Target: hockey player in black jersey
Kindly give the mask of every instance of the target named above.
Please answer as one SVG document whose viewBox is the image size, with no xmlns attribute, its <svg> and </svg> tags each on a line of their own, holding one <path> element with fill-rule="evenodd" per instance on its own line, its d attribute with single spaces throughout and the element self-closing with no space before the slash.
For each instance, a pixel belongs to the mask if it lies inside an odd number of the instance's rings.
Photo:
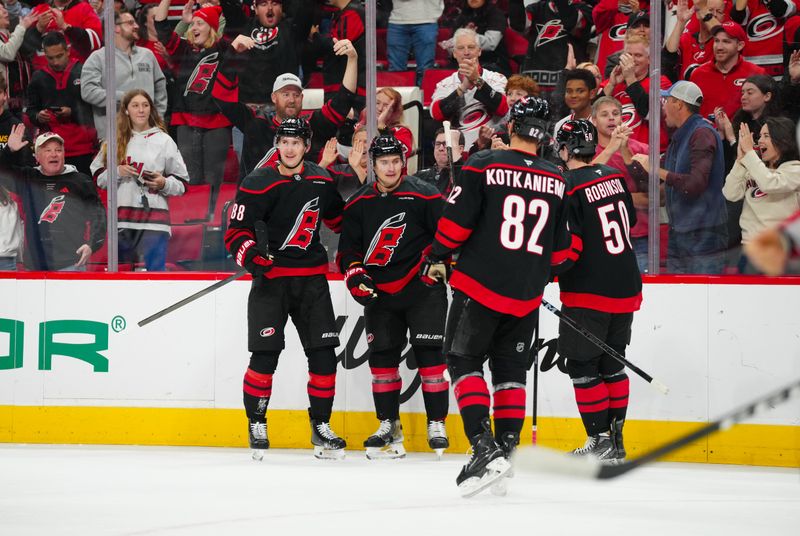
<svg viewBox="0 0 800 536">
<path fill-rule="evenodd" d="M 401 383 L 399 365 L 408 330 L 417 363 L 428 421 L 428 445 L 439 454 L 449 446 L 444 424 L 448 409 L 449 383 L 444 377 L 445 366 L 442 351 L 447 303 L 444 284 L 429 280 L 427 285 L 417 276 L 424 249 L 430 247 L 445 200 L 434 186 L 413 176 L 403 176 L 404 147 L 391 133 L 374 138 L 369 150 L 377 180 L 361 187 L 350 199 L 344 209 L 342 231 L 337 260 L 351 295 L 364 307 L 374 403 L 379 424 L 378 430 L 364 442 L 368 459 L 404 457 L 405 453 L 399 414 Z"/>
<path fill-rule="evenodd" d="M 549 107 L 545 99 L 524 97 L 512 107 L 509 124 L 510 151 L 479 151 L 464 164 L 459 181 L 449 196 L 444 213 L 439 222 L 431 253 L 423 262 L 421 274 L 435 274 L 435 266 L 460 246 L 461 252 L 450 281 L 454 294 L 448 317 L 445 344 L 448 366 L 466 433 L 473 447 L 472 456 L 456 479 L 463 495 L 470 496 L 489 486 L 511 468 L 506 458 L 518 443 L 525 413 L 526 365 L 543 290 L 548 281 L 552 263 L 565 262 L 569 246 L 562 206 L 565 184 L 559 168 L 538 156 L 537 152 L 549 129 Z M 492 375 L 493 398 L 489 393 L 483 372 L 487 354 Z M 494 436 L 489 417 L 489 409 L 492 398 L 494 406 Z"/>
<path fill-rule="evenodd" d="M 307 387 L 310 404 L 311 439 L 317 458 L 339 458 L 344 456 L 345 441 L 335 434 L 329 424 L 334 396 L 337 360 L 334 351 L 339 342 L 326 274 L 328 270 L 327 254 L 319 240 L 319 228 L 322 221 L 334 231 L 339 232 L 343 203 L 330 176 L 320 167 L 303 159 L 310 146 L 311 130 L 304 118 L 284 119 L 276 133 L 275 144 L 279 152 L 279 161 L 272 166 L 255 170 L 244 179 L 238 190 L 225 239 L 226 246 L 237 262 L 252 274 L 253 282 L 248 301 L 248 347 L 252 354 L 244 379 L 244 403 L 249 423 L 250 444 L 255 459 L 261 459 L 268 446 L 266 414 L 279 355 L 284 347 L 284 329 L 289 315 L 296 328 L 308 360 L 309 376 Z M 269 240 L 269 257 L 263 256 L 256 246 L 253 224 L 260 220 L 266 222 Z"/>
<path fill-rule="evenodd" d="M 570 258 L 574 263 L 559 278 L 562 312 L 623 355 L 630 340 L 633 313 L 640 308 L 642 283 L 630 237 L 630 230 L 637 220 L 634 206 L 624 178 L 616 169 L 605 165 L 591 165 L 597 145 L 597 132 L 593 124 L 586 120 L 570 120 L 563 125 L 555 138 L 561 158 L 566 162 L 567 194 L 566 202 L 569 226 L 573 237 Z M 567 360 L 567 369 L 572 380 L 577 403 L 588 437 L 584 446 L 573 451 L 576 455 L 591 455 L 610 463 L 616 463 L 625 458 L 622 430 L 628 404 L 629 382 L 623 366 L 562 321 L 559 327 L 558 353 Z"/>
</svg>

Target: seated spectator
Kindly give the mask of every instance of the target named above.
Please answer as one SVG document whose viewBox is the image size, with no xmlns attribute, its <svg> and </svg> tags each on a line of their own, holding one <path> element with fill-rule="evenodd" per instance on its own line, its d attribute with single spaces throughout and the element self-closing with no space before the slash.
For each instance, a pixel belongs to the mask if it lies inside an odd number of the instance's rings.
<svg viewBox="0 0 800 536">
<path fill-rule="evenodd" d="M 646 11 L 638 11 L 635 13 L 631 13 L 629 17 L 625 33 L 623 39 L 623 49 L 624 47 L 624 40 L 635 36 L 639 36 L 650 42 L 650 14 Z M 619 59 L 624 50 L 620 49 L 605 58 L 605 66 L 602 72 L 608 77 L 616 66 L 619 65 Z M 600 61 L 600 56 L 597 60 Z"/>
<path fill-rule="evenodd" d="M 338 143 L 336 138 L 331 138 L 326 145 L 322 158 L 319 162 L 320 166 L 328 170 L 337 185 L 337 190 L 342 198 L 346 200 L 364 184 L 367 176 L 367 151 L 366 147 L 367 131 L 365 126 L 361 125 L 356 128 L 352 136 L 351 145 L 346 162 L 339 162 Z"/>
<path fill-rule="evenodd" d="M 746 243 L 763 231 L 776 226 L 800 209 L 800 158 L 796 138 L 796 125 L 788 119 L 780 117 L 768 117 L 761 128 L 758 144 L 760 155 L 754 150 L 753 136 L 746 122 L 741 124 L 736 163 L 726 179 L 722 192 L 729 201 L 745 201 L 739 221 L 742 232 L 742 243 Z M 740 273 L 753 273 L 746 265 L 746 258 L 742 257 L 739 264 Z"/>
<path fill-rule="evenodd" d="M 615 168 L 624 176 L 628 188 L 631 193 L 637 214 L 636 224 L 630 229 L 630 237 L 640 271 L 646 273 L 648 265 L 648 220 L 649 198 L 647 193 L 648 177 L 641 165 L 633 159 L 633 155 L 647 155 L 649 150 L 648 145 L 631 138 L 632 130 L 623 124 L 622 115 L 622 105 L 614 98 L 602 96 L 592 106 L 592 122 L 596 125 L 598 133 L 598 142 L 594 163 L 603 163 Z"/>
<path fill-rule="evenodd" d="M 592 103 L 597 93 L 596 80 L 590 71 L 582 69 L 573 69 L 571 70 L 566 70 L 563 75 L 564 85 L 564 100 L 566 107 L 570 110 L 570 114 L 564 117 L 557 122 L 553 130 L 554 135 L 559 131 L 564 122 L 568 120 L 581 119 L 588 119 L 592 117 Z"/>
<path fill-rule="evenodd" d="M 800 121 L 800 49 L 795 49 L 789 55 L 787 67 L 780 86 L 781 90 L 783 115 L 796 122 Z M 800 34 L 800 23 L 798 26 L 798 34 Z M 797 17 L 799 24 L 800 22 L 800 17 Z"/>
<path fill-rule="evenodd" d="M 231 142 L 231 123 L 217 108 L 211 95 L 219 62 L 234 49 L 218 32 L 221 10 L 220 6 L 211 6 L 192 11 L 192 3 L 187 3 L 183 10 L 182 21 L 191 25 L 184 36 L 180 36 L 173 31 L 174 25 L 167 18 L 170 0 L 162 0 L 156 9 L 155 22 L 159 38 L 165 45 L 176 68 L 175 89 L 173 93 L 171 123 L 177 129 L 177 143 L 188 170 L 190 183 L 218 185 L 222 182 L 227 152 Z"/>
<path fill-rule="evenodd" d="M 483 125 L 495 128 L 502 123 L 509 108 L 505 95 L 506 79 L 502 74 L 483 69 L 479 61 L 481 53 L 476 32 L 462 27 L 454 35 L 454 56 L 459 66 L 456 72 L 437 83 L 430 107 L 432 117 L 437 121 L 450 120 L 453 127 L 464 132 L 467 150 L 471 147 L 478 135 L 479 130 Z"/>
<path fill-rule="evenodd" d="M 452 25 L 448 25 L 455 31 L 460 28 L 474 29 L 477 34 L 482 52 L 482 64 L 487 68 L 507 76 L 511 74 L 509 58 L 503 38 L 505 31 L 508 27 L 506 14 L 495 4 L 495 0 L 464 0 L 460 15 L 452 21 Z M 452 55 L 454 44 L 453 38 L 439 42 L 439 46 L 445 49 Z M 457 67 L 451 61 L 451 67 Z"/>
<path fill-rule="evenodd" d="M 244 133 L 244 142 L 242 156 L 242 178 L 256 168 L 278 160 L 277 151 L 272 150 L 275 131 L 284 119 L 302 115 L 303 95 L 302 84 L 299 78 L 291 73 L 285 73 L 279 76 L 273 84 L 271 98 L 276 110 L 265 115 L 257 114 L 244 103 L 240 101 L 238 83 L 235 72 L 227 73 L 224 68 L 219 72 L 213 91 L 213 96 L 218 107 L 232 123 Z M 357 82 L 357 53 L 348 39 L 334 43 L 334 54 L 348 56 L 348 61 L 340 89 L 322 108 L 311 113 L 308 119 L 313 134 L 307 159 L 318 162 L 328 139 L 335 136 L 338 128 L 344 124 L 345 118 L 352 106 Z"/>
<path fill-rule="evenodd" d="M 649 2 L 645 0 L 640 4 L 639 0 L 599 0 L 592 10 L 592 20 L 595 25 L 595 30 L 599 36 L 599 44 L 597 52 L 597 62 L 601 72 L 605 72 L 605 65 L 609 56 L 622 51 L 626 32 L 629 27 L 629 20 L 632 16 L 644 13 L 646 19 L 649 8 Z M 636 24 L 642 24 L 641 18 L 635 18 Z M 649 18 L 647 24 L 649 28 Z"/>
<path fill-rule="evenodd" d="M 117 195 L 119 262 L 143 262 L 147 271 L 163 271 L 165 267 L 168 241 L 171 233 L 168 200 L 168 196 L 179 196 L 185 193 L 188 173 L 182 157 L 173 139 L 167 134 L 166 127 L 148 93 L 143 90 L 132 90 L 124 95 L 121 102 L 121 110 L 117 117 L 117 152 L 116 156 L 118 185 Z M 108 188 L 107 159 L 107 146 L 105 142 L 91 165 L 92 173 L 100 188 Z"/>
<path fill-rule="evenodd" d="M 478 136 L 469 152 L 471 154 L 480 150 L 491 148 L 507 148 L 509 141 L 506 125 L 507 115 L 502 123 L 495 127 L 485 125 L 480 128 Z M 506 88 L 506 98 L 509 109 L 520 99 L 526 97 L 538 97 L 540 93 L 537 83 L 531 78 L 525 75 L 515 74 L 510 77 L 507 81 Z"/>
<path fill-rule="evenodd" d="M 451 130 L 452 154 L 454 172 L 455 176 L 451 178 L 446 146 L 446 139 L 444 129 L 440 128 L 435 132 L 434 149 L 435 164 L 431 167 L 417 172 L 415 175 L 420 178 L 431 183 L 446 197 L 450 194 L 454 184 L 460 174 L 462 164 L 461 159 L 464 148 L 464 133 L 456 130 Z"/>
<path fill-rule="evenodd" d="M 592 6 L 581 0 L 564 0 L 542 1 L 529 3 L 522 0 L 509 0 L 509 21 L 512 28 L 521 33 L 525 33 L 529 41 L 529 47 L 521 71 L 535 80 L 545 95 L 556 89 L 561 70 L 566 66 L 571 44 L 577 64 L 588 59 L 586 50 L 592 27 Z"/>
<path fill-rule="evenodd" d="M 52 32 L 44 36 L 43 45 L 47 63 L 46 67 L 33 73 L 28 90 L 28 105 L 26 112 L 32 124 L 36 125 L 42 131 L 56 132 L 64 141 L 65 163 L 74 165 L 82 174 L 90 175 L 89 167 L 96 150 L 97 139 L 91 109 L 81 98 L 81 78 L 82 64 L 69 57 L 68 48 L 64 35 L 59 32 Z"/>
<path fill-rule="evenodd" d="M 21 252 L 23 239 L 23 231 L 22 222 L 17 205 L 7 189 L 0 185 L 0 271 L 15 271 L 18 257 Z"/>
<path fill-rule="evenodd" d="M 33 55 L 31 61 L 33 69 L 40 69 L 45 67 L 46 61 L 42 51 L 42 39 L 45 34 L 52 31 L 57 31 L 63 33 L 69 46 L 70 59 L 84 63 L 90 54 L 102 46 L 103 31 L 101 21 L 89 3 L 81 0 L 51 0 L 53 4 L 43 3 L 36 6 L 32 13 L 40 15 L 36 25 L 32 25 L 26 32 L 25 39 L 25 49 Z"/>
<path fill-rule="evenodd" d="M 379 88 L 376 94 L 376 113 L 378 117 L 378 129 L 380 133 L 391 133 L 404 147 L 404 156 L 406 163 L 413 154 L 414 148 L 414 139 L 413 134 L 409 128 L 403 124 L 404 118 L 404 113 L 402 97 L 398 91 L 390 87 Z M 403 174 L 407 174 L 404 168 Z"/>
<path fill-rule="evenodd" d="M 779 77 L 784 73 L 783 54 L 783 31 L 786 21 L 798 13 L 796 3 L 791 0 L 739 0 L 733 2 L 730 11 L 730 20 L 742 26 L 750 37 L 746 51 L 745 60 L 761 67 L 767 75 Z"/>
<path fill-rule="evenodd" d="M 366 87 L 366 42 L 364 20 L 364 6 L 356 0 L 328 0 L 329 4 L 336 8 L 331 22 L 330 37 L 323 37 L 318 33 L 313 37 L 314 47 L 323 60 L 322 74 L 326 100 L 331 98 L 338 90 L 350 59 L 335 53 L 333 45 L 338 41 L 348 40 L 355 49 L 357 56 L 357 84 L 356 97 L 353 103 L 356 113 L 365 107 Z"/>
<path fill-rule="evenodd" d="M 662 94 L 666 99 L 663 105 L 666 125 L 673 130 L 671 140 L 658 175 L 665 184 L 665 199 L 669 222 L 667 262 L 667 272 L 675 274 L 720 274 L 724 265 L 727 242 L 727 217 L 722 188 L 724 181 L 724 161 L 721 141 L 715 128 L 698 113 L 704 97 L 700 88 L 691 81 L 679 81 Z M 634 160 L 638 161 L 649 174 L 650 164 L 646 155 L 634 155 Z"/>
<path fill-rule="evenodd" d="M 413 50 L 416 63 L 416 85 L 421 86 L 423 74 L 428 69 L 434 66 L 435 50 L 439 27 L 437 20 L 443 12 L 444 6 L 442 0 L 406 0 L 393 2 L 393 8 L 390 15 L 387 32 L 387 53 L 389 65 L 389 71 L 406 71 L 409 51 Z"/>
<path fill-rule="evenodd" d="M 25 148 L 30 143 L 24 139 L 25 129 L 24 124 L 17 124 L 12 129 L 6 145 L 0 153 L 0 184 L 16 194 L 21 200 L 21 205 L 25 215 L 24 224 L 25 243 L 23 261 L 27 270 L 83 271 L 92 253 L 100 248 L 105 240 L 106 224 L 105 210 L 90 177 L 77 171 L 74 166 L 64 164 L 64 141 L 58 134 L 47 132 L 37 136 L 34 146 L 34 155 L 38 164 L 35 168 L 26 164 Z"/>
<path fill-rule="evenodd" d="M 649 72 L 650 63 L 649 50 L 649 42 L 639 35 L 632 35 L 627 38 L 624 47 L 624 52 L 620 59 L 620 64 L 614 68 L 610 77 L 602 87 L 603 95 L 616 98 L 622 105 L 622 111 L 625 124 L 633 130 L 632 138 L 643 143 L 648 143 L 649 135 L 649 123 L 646 118 L 649 114 L 649 94 L 651 83 Z M 666 150 L 668 139 L 666 128 L 662 120 L 660 138 L 661 143 L 660 152 Z M 659 84 L 661 89 L 666 89 L 670 87 L 670 81 L 662 74 Z"/>
<path fill-rule="evenodd" d="M 168 101 L 165 76 L 161 69 L 155 56 L 149 49 L 134 45 L 139 37 L 139 26 L 131 13 L 115 14 L 114 40 L 116 68 L 115 73 L 116 88 L 115 99 L 118 106 L 124 94 L 133 89 L 141 89 L 146 90 L 156 104 L 160 115 L 166 113 Z M 90 55 L 82 69 L 81 96 L 84 101 L 92 106 L 95 127 L 101 140 L 106 138 L 106 81 L 105 46 Z"/>
<path fill-rule="evenodd" d="M 699 114 L 705 117 L 713 113 L 717 107 L 721 107 L 728 116 L 732 117 L 741 106 L 741 87 L 747 77 L 759 74 L 765 74 L 764 69 L 743 59 L 742 52 L 746 43 L 746 36 L 742 27 L 730 20 L 712 29 L 713 41 L 714 60 L 707 62 L 695 69 L 689 79 L 700 87 L 705 97 Z"/>
<path fill-rule="evenodd" d="M 19 52 L 22 45 L 27 29 L 36 24 L 39 16 L 30 14 L 22 17 L 13 32 L 9 32 L 10 24 L 9 13 L 5 6 L 0 5 L 0 72 L 7 86 L 8 95 L 7 104 L 15 113 L 22 113 L 24 105 L 24 94 L 30 78 L 30 65 Z"/>
<path fill-rule="evenodd" d="M 713 38 L 711 30 L 728 20 L 724 0 L 707 0 L 704 7 L 700 8 L 696 5 L 690 8 L 688 4 L 689 0 L 678 0 L 676 6 L 676 23 L 672 31 L 665 41 L 662 56 L 663 71 L 673 80 L 688 79 L 695 68 L 713 59 Z"/>
</svg>

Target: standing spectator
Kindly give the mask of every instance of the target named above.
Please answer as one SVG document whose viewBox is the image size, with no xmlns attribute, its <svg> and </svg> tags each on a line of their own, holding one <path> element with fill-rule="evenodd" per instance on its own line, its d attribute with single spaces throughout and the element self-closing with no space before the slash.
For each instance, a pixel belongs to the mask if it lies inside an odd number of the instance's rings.
<svg viewBox="0 0 800 536">
<path fill-rule="evenodd" d="M 36 25 L 31 26 L 26 32 L 25 39 L 25 49 L 35 56 L 31 59 L 33 70 L 44 68 L 47 63 L 42 50 L 42 39 L 45 34 L 51 31 L 58 31 L 63 33 L 69 46 L 70 58 L 80 62 L 84 63 L 90 54 L 102 46 L 102 37 L 103 33 L 101 21 L 89 3 L 83 0 L 52 0 L 52 4 L 44 3 L 40 4 L 34 8 L 33 13 L 40 15 Z"/>
<path fill-rule="evenodd" d="M 703 100 L 703 93 L 697 85 L 688 81 L 679 81 L 663 94 L 666 98 L 664 105 L 665 121 L 670 128 L 674 129 L 664 162 L 658 173 L 666 188 L 666 206 L 669 217 L 667 272 L 678 274 L 719 274 L 722 270 L 727 242 L 727 218 L 722 188 L 724 181 L 724 160 L 720 137 L 713 126 L 698 113 Z M 637 155 L 633 157 L 649 172 L 650 166 L 647 156 Z"/>
<path fill-rule="evenodd" d="M 641 13 L 648 18 L 649 2 L 645 0 L 640 4 L 639 0 L 599 0 L 592 10 L 592 19 L 595 25 L 596 33 L 600 35 L 597 56 L 597 65 L 603 73 L 607 59 L 610 55 L 622 51 L 626 33 L 629 27 L 635 24 L 642 24 L 642 18 L 633 16 Z M 647 24 L 649 28 L 649 18 Z"/>
<path fill-rule="evenodd" d="M 0 184 L 0 271 L 15 271 L 18 257 L 22 247 L 23 235 L 23 231 L 22 222 L 16 202 L 11 196 L 8 190 Z"/>
<path fill-rule="evenodd" d="M 77 171 L 74 166 L 64 164 L 64 141 L 58 134 L 47 132 L 37 136 L 34 146 L 37 167 L 25 165 L 24 148 L 30 143 L 24 140 L 25 128 L 21 123 L 13 127 L 6 146 L 0 153 L 0 165 L 7 173 L 0 173 L 0 180 L 6 183 L 1 185 L 16 193 L 20 199 L 25 218 L 25 245 L 23 259 L 27 270 L 83 271 L 92 253 L 100 248 L 105 239 L 106 220 L 105 211 L 90 177 Z"/>
<path fill-rule="evenodd" d="M 507 15 L 495 4 L 495 0 L 465 0 L 460 14 L 452 23 L 453 31 L 462 28 L 468 28 L 476 31 L 482 51 L 482 63 L 488 69 L 499 72 L 506 76 L 510 75 L 511 71 L 508 53 L 503 38 L 508 25 L 507 20 Z M 439 43 L 439 46 L 447 50 L 452 55 L 454 43 L 452 38 Z"/>
<path fill-rule="evenodd" d="M 783 55 L 783 32 L 786 21 L 797 14 L 797 6 L 793 0 L 734 0 L 730 12 L 730 19 L 746 28 L 746 33 L 749 38 L 745 59 L 763 68 L 766 74 L 775 77 L 780 77 L 784 72 Z"/>
<path fill-rule="evenodd" d="M 765 230 L 774 227 L 800 209 L 800 160 L 795 133 L 797 127 L 791 120 L 780 117 L 771 117 L 766 119 L 760 133 L 758 144 L 760 155 L 754 150 L 753 136 L 747 124 L 742 122 L 739 133 L 738 153 L 736 163 L 726 179 L 722 192 L 729 201 L 745 200 L 740 220 L 743 245 Z M 743 273 L 752 271 L 746 267 L 746 257 L 741 257 L 738 270 Z"/>
<path fill-rule="evenodd" d="M 641 36 L 634 35 L 627 38 L 624 48 L 624 52 L 620 59 L 620 64 L 615 68 L 603 87 L 603 94 L 616 98 L 622 105 L 622 111 L 625 124 L 633 130 L 633 138 L 644 143 L 648 143 L 649 133 L 649 123 L 646 118 L 649 114 L 649 95 L 651 84 L 649 73 L 650 62 L 649 49 L 649 42 Z M 662 121 L 660 137 L 662 153 L 666 149 L 668 138 L 665 126 Z M 660 88 L 665 89 L 670 88 L 670 81 L 662 75 L 659 82 Z"/>
<path fill-rule="evenodd" d="M 44 68 L 34 72 L 28 89 L 28 105 L 26 112 L 31 122 L 42 131 L 51 131 L 57 133 L 64 141 L 65 163 L 74 165 L 79 172 L 90 175 L 89 167 L 96 150 L 97 138 L 90 107 L 81 99 L 81 64 L 69 56 L 68 48 L 64 35 L 59 32 L 51 32 L 43 37 L 43 45 L 47 64 Z"/>
<path fill-rule="evenodd" d="M 172 68 L 169 55 L 164 44 L 159 41 L 155 26 L 155 4 L 145 4 L 139 11 L 136 20 L 138 27 L 138 39 L 135 44 L 138 46 L 149 49 L 155 56 L 159 66 L 166 77 L 170 77 L 170 72 Z"/>
<path fill-rule="evenodd" d="M 336 183 L 338 191 L 343 200 L 348 200 L 366 181 L 368 168 L 367 163 L 367 151 L 366 147 L 367 131 L 366 126 L 362 125 L 356 128 L 351 139 L 351 146 L 346 163 L 338 162 L 338 146 L 336 137 L 331 138 L 326 145 L 319 165 L 327 170 Z M 339 244 L 337 239 L 333 244 Z M 321 236 L 324 242 L 326 237 Z M 321 233 L 325 230 L 321 228 Z"/>
<path fill-rule="evenodd" d="M 136 45 L 139 27 L 131 13 L 115 14 L 114 45 L 115 49 L 116 103 L 120 102 L 124 94 L 133 89 L 144 89 L 155 102 L 159 114 L 166 114 L 167 104 L 166 80 L 155 56 L 150 50 Z M 106 100 L 105 77 L 106 73 L 105 50 L 101 48 L 93 53 L 87 60 L 82 72 L 81 96 L 92 108 L 96 130 L 100 139 L 106 139 L 105 129 L 106 117 L 105 112 Z"/>
<path fill-rule="evenodd" d="M 529 46 L 521 71 L 535 80 L 546 95 L 552 92 L 558 84 L 560 72 L 567 63 L 571 45 L 577 63 L 588 60 L 586 49 L 592 26 L 592 6 L 580 0 L 557 0 L 528 3 L 525 8 L 522 0 L 509 0 L 509 18 L 511 27 L 521 33 L 527 33 Z"/>
<path fill-rule="evenodd" d="M 353 104 L 357 112 L 365 107 L 366 85 L 366 60 L 364 16 L 364 7 L 359 0 L 328 0 L 331 5 L 337 9 L 332 16 L 330 37 L 324 38 L 317 34 L 314 38 L 314 46 L 322 53 L 323 65 L 323 81 L 326 99 L 330 98 L 340 87 L 342 78 L 347 67 L 348 59 L 336 54 L 333 46 L 337 41 L 348 40 L 355 47 L 358 62 L 357 69 L 358 77 L 356 93 L 357 97 Z"/>
<path fill-rule="evenodd" d="M 190 183 L 218 185 L 222 182 L 227 152 L 231 142 L 231 123 L 218 109 L 211 95 L 219 63 L 231 49 L 218 32 L 221 10 L 220 6 L 211 6 L 192 11 L 193 3 L 187 3 L 183 10 L 182 21 L 191 25 L 183 37 L 173 31 L 174 26 L 167 18 L 170 0 L 162 0 L 156 9 L 155 22 L 159 38 L 165 45 L 176 66 L 176 77 L 175 90 L 173 94 L 171 124 L 177 128 L 177 143 L 188 170 Z"/>
<path fill-rule="evenodd" d="M 7 104 L 15 113 L 21 113 L 24 107 L 24 94 L 30 79 L 30 64 L 19 52 L 23 42 L 27 29 L 35 25 L 38 19 L 38 15 L 29 15 L 22 17 L 13 32 L 9 32 L 10 24 L 9 13 L 5 6 L 0 5 L 0 72 L 7 86 L 8 95 Z"/>
<path fill-rule="evenodd" d="M 730 20 L 712 29 L 714 60 L 705 63 L 694 70 L 689 79 L 700 87 L 705 97 L 700 112 L 704 117 L 713 113 L 717 107 L 721 107 L 730 118 L 741 107 L 741 88 L 746 78 L 753 75 L 766 74 L 763 68 L 744 60 L 742 53 L 746 43 L 746 36 L 742 27 Z"/>
<path fill-rule="evenodd" d="M 553 131 L 554 136 L 559 131 L 561 126 L 568 120 L 589 119 L 592 115 L 592 103 L 597 93 L 596 80 L 590 71 L 583 69 L 573 69 L 565 71 L 563 75 L 564 85 L 564 102 L 570 113 L 557 122 Z"/>
<path fill-rule="evenodd" d="M 404 115 L 402 97 L 398 91 L 390 87 L 385 87 L 379 89 L 376 95 L 376 112 L 378 116 L 378 130 L 382 133 L 390 133 L 404 146 L 404 162 L 407 163 L 408 159 L 412 156 L 414 148 L 414 139 L 413 134 L 409 128 L 404 124 Z M 402 173 L 406 173 L 405 166 Z"/>
<path fill-rule="evenodd" d="M 699 66 L 713 59 L 713 38 L 711 30 L 727 20 L 724 0 L 707 0 L 705 7 L 701 9 L 697 6 L 690 8 L 687 0 L 678 0 L 676 6 L 676 24 L 664 44 L 664 49 L 662 54 L 663 70 L 671 78 L 675 80 L 683 79 L 689 80 L 691 73 Z"/>
<path fill-rule="evenodd" d="M 188 173 L 182 157 L 173 139 L 167 134 L 165 125 L 148 93 L 140 89 L 130 91 L 123 96 L 117 118 L 117 154 L 115 160 L 118 164 L 118 183 L 117 200 L 120 262 L 134 262 L 143 260 L 147 271 L 164 271 L 168 242 L 171 232 L 167 197 L 184 195 Z M 108 188 L 108 179 L 106 167 L 107 147 L 105 142 L 91 165 L 92 173 L 100 188 Z"/>
<path fill-rule="evenodd" d="M 403 71 L 407 69 L 409 52 L 412 48 L 416 62 L 416 85 L 420 87 L 424 72 L 433 66 L 439 27 L 437 21 L 444 9 L 443 0 L 395 0 L 389 19 L 387 34 L 387 52 L 390 71 Z"/>
<path fill-rule="evenodd" d="M 451 177 L 446 148 L 446 140 L 444 129 L 440 128 L 435 132 L 434 151 L 435 164 L 431 167 L 417 172 L 416 176 L 423 180 L 428 182 L 435 186 L 446 198 L 449 195 L 460 173 L 463 163 L 461 159 L 464 148 L 464 136 L 463 132 L 455 130 L 451 130 L 453 167 L 454 176 Z"/>
<path fill-rule="evenodd" d="M 454 56 L 459 66 L 457 71 L 437 84 L 432 99 L 430 108 L 432 117 L 437 121 L 450 120 L 454 127 L 464 132 L 466 142 L 465 147 L 469 149 L 477 137 L 481 126 L 497 127 L 503 120 L 509 109 L 505 95 L 506 78 L 501 74 L 482 68 L 479 61 L 481 51 L 476 33 L 471 29 L 461 28 L 454 35 Z"/>
<path fill-rule="evenodd" d="M 650 16 L 648 12 L 644 11 L 639 11 L 634 14 L 631 14 L 628 20 L 627 27 L 623 41 L 634 36 L 639 36 L 645 38 L 649 43 L 650 39 Z M 605 59 L 605 67 L 603 71 L 608 78 L 613 70 L 619 63 L 620 56 L 624 53 L 624 43 L 623 48 L 609 55 Z"/>
</svg>

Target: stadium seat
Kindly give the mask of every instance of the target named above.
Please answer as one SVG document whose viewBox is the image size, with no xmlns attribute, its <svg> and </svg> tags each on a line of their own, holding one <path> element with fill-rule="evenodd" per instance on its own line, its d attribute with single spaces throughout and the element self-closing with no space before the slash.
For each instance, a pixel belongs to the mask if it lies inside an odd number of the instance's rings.
<svg viewBox="0 0 800 536">
<path fill-rule="evenodd" d="M 204 224 L 179 224 L 172 226 L 172 235 L 169 240 L 167 254 L 167 262 L 179 266 L 183 263 L 192 263 L 201 260 L 202 255 Z"/>
<path fill-rule="evenodd" d="M 324 85 L 322 73 L 320 72 L 314 72 L 310 75 L 308 84 L 305 89 L 323 89 Z"/>
<path fill-rule="evenodd" d="M 168 199 L 170 214 L 170 220 L 172 224 L 198 223 L 208 221 L 209 217 L 209 206 L 211 186 L 206 184 L 200 185 L 192 185 L 187 187 L 187 191 L 181 196 L 173 196 Z"/>
<path fill-rule="evenodd" d="M 525 37 L 516 31 L 509 27 L 505 30 L 503 39 L 509 56 L 518 66 L 522 65 L 527 54 L 529 43 Z"/>
<path fill-rule="evenodd" d="M 380 71 L 376 73 L 378 87 L 391 87 L 395 88 L 400 87 L 412 87 L 416 85 L 416 75 L 415 71 L 400 71 L 394 72 L 384 71 Z"/>
<path fill-rule="evenodd" d="M 423 104 L 426 108 L 430 106 L 432 96 L 435 90 L 437 83 L 443 79 L 453 74 L 454 70 L 444 69 L 431 69 L 424 72 L 421 88 L 423 95 Z"/>
<path fill-rule="evenodd" d="M 384 28 L 378 28 L 376 31 L 376 62 L 379 69 L 388 69 L 387 40 L 387 30 Z"/>
<path fill-rule="evenodd" d="M 439 46 L 439 43 L 452 37 L 452 29 L 440 27 L 435 48 L 435 65 L 440 68 L 449 67 L 451 58 L 449 51 Z"/>
</svg>

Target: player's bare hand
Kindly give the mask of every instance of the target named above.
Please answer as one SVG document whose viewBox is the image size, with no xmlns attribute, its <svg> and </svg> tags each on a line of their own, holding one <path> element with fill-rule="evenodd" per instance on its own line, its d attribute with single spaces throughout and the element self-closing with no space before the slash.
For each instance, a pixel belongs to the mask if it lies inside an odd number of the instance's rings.
<svg viewBox="0 0 800 536">
<path fill-rule="evenodd" d="M 13 126 L 7 140 L 7 145 L 10 151 L 15 152 L 23 148 L 29 144 L 28 140 L 24 140 L 25 131 L 25 127 L 23 123 L 19 123 Z"/>
<path fill-rule="evenodd" d="M 491 148 L 494 150 L 508 150 L 509 147 L 499 136 L 495 135 L 492 138 L 492 143 Z"/>
<path fill-rule="evenodd" d="M 744 251 L 750 261 L 754 266 L 768 275 L 775 276 L 783 274 L 785 270 L 788 259 L 788 245 L 778 229 L 768 229 L 758 234 L 754 239 L 743 245 Z"/>
<path fill-rule="evenodd" d="M 75 264 L 77 266 L 81 266 L 85 265 L 88 261 L 92 253 L 91 247 L 86 244 L 82 244 L 76 251 L 76 255 L 78 255 L 78 259 Z"/>
<path fill-rule="evenodd" d="M 495 134 L 495 130 L 491 127 L 487 125 L 484 125 L 479 128 L 478 137 L 476 141 L 476 144 L 480 149 L 484 149 L 490 146 L 492 142 L 492 138 Z"/>
</svg>

